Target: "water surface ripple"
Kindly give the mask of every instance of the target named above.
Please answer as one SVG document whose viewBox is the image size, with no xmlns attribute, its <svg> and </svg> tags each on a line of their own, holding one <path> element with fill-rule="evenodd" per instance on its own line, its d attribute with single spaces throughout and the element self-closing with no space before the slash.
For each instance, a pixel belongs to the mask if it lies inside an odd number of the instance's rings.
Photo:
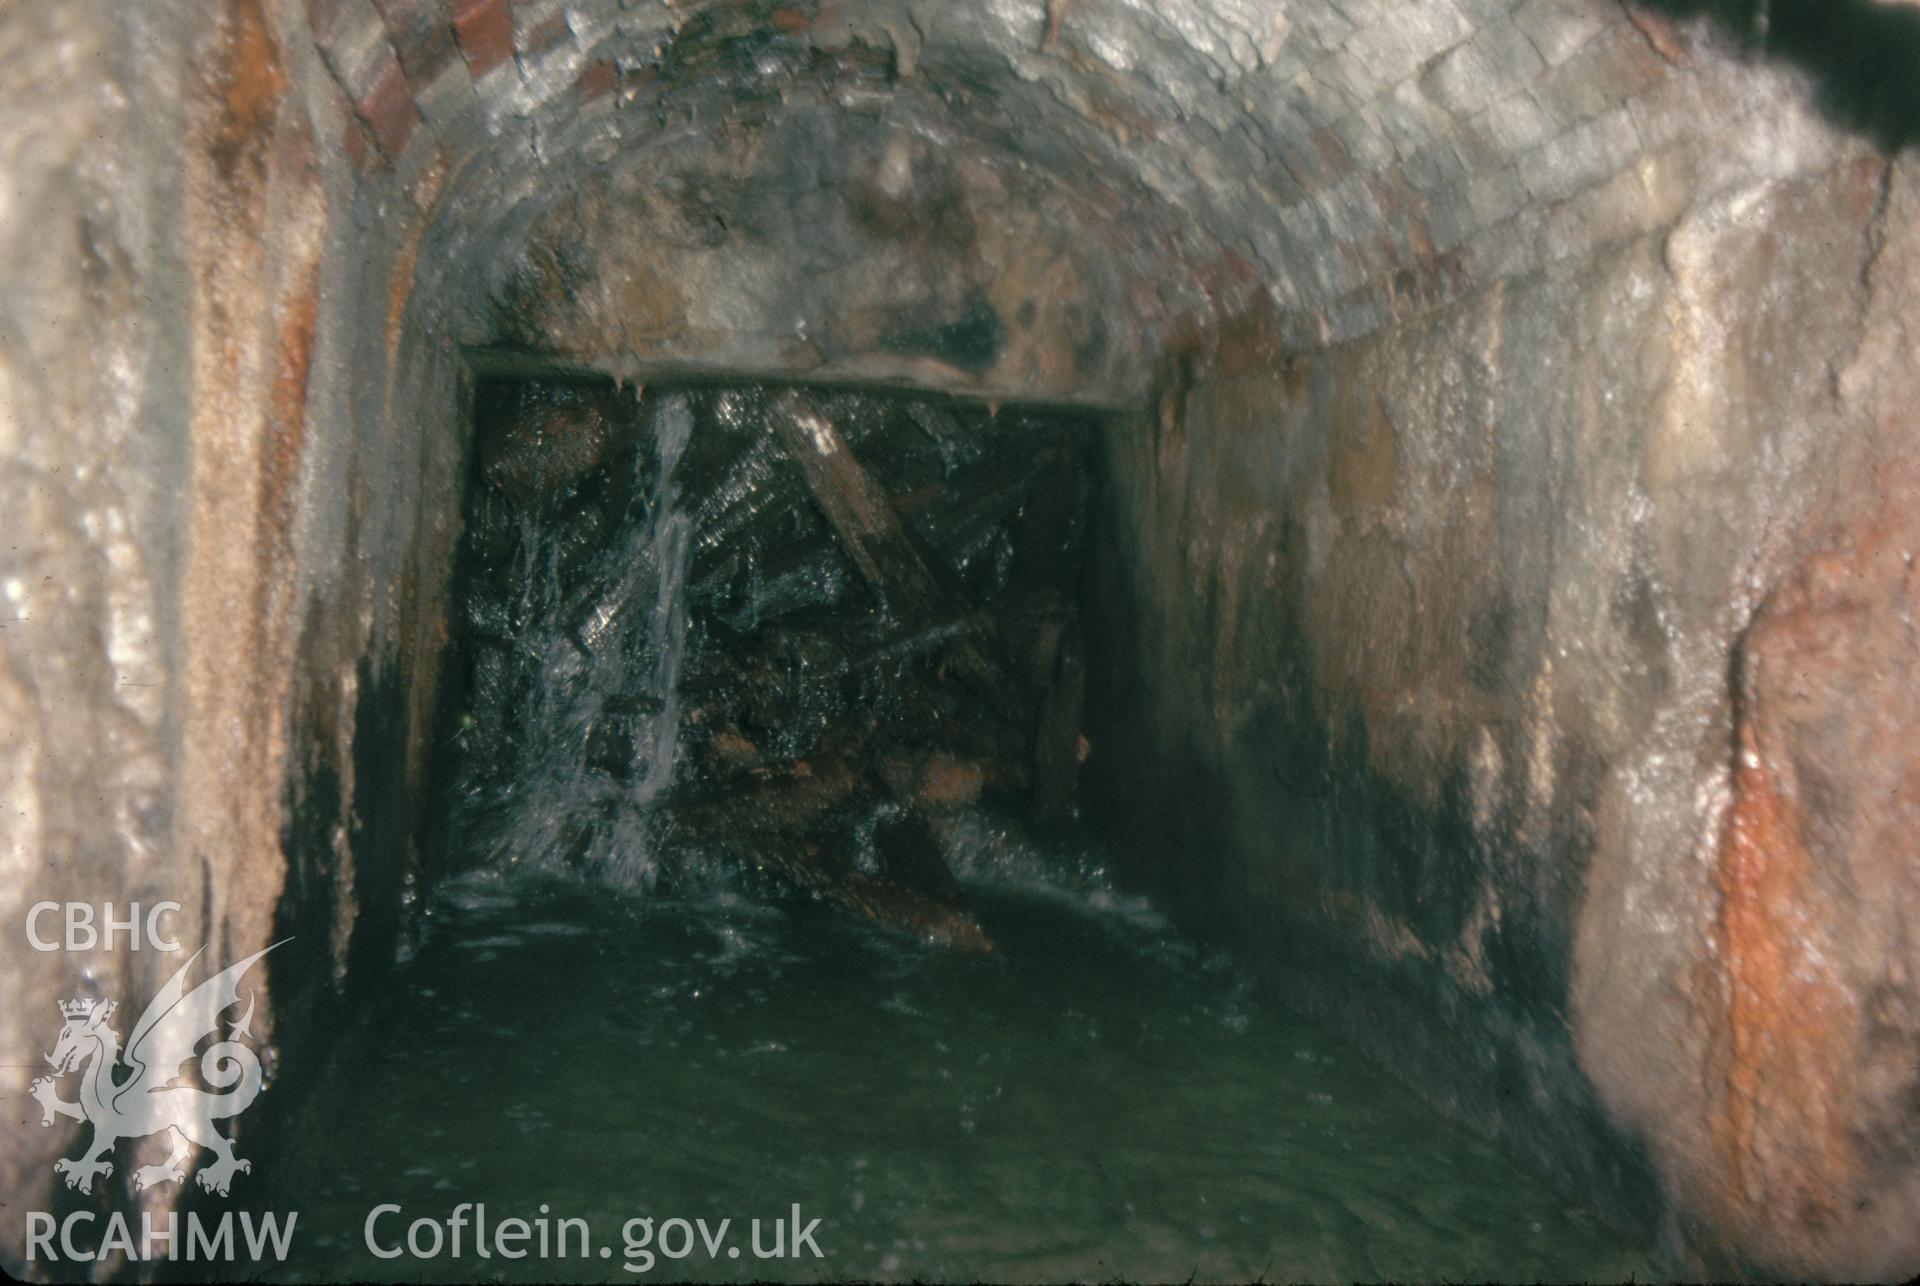
<svg viewBox="0 0 1920 1286">
<path fill-rule="evenodd" d="M 804 1210 L 825 1258 L 775 1261 L 704 1253 L 653 1263 L 652 1279 L 1188 1280 L 1619 1280 L 1646 1272 L 1647 1254 L 1480 1141 L 1446 1124 L 1315 1028 L 1266 1000 L 1228 966 L 1189 945 L 1142 906 L 1106 893 L 1002 884 L 972 890 L 999 951 L 983 959 L 925 949 L 805 900 L 776 904 L 711 890 L 696 900 L 631 897 L 524 873 L 465 877 L 435 897 L 425 943 L 321 1075 L 298 1137 L 351 1139 L 349 1159 L 336 1146 L 291 1146 L 266 1175 L 276 1207 L 302 1212 L 292 1280 L 645 1280 L 625 1266 L 620 1228 L 634 1216 L 733 1219 L 732 1242 L 745 1246 L 747 1222 Z M 389 1201 L 406 1212 L 380 1226 L 391 1243 L 415 1216 L 443 1219 L 460 1201 L 486 1202 L 489 1219 L 580 1216 L 596 1236 L 591 1259 L 375 1259 L 362 1244 L 367 1211 Z"/>
</svg>

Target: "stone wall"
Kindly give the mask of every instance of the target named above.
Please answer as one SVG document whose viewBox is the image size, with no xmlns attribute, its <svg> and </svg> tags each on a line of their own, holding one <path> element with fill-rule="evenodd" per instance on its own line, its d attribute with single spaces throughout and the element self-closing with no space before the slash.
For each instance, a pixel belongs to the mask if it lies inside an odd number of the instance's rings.
<svg viewBox="0 0 1920 1286">
<path fill-rule="evenodd" d="M 1905 496 L 1897 476 L 1913 365 L 1899 310 L 1911 293 L 1905 98 L 1847 97 L 1812 77 L 1913 39 L 1907 8 L 1848 3 L 1856 45 L 1810 38 L 1803 6 L 1775 0 L 1768 30 L 1745 5 L 1594 0 L 1044 0 L 664 3 L 660 0 L 85 0 L 0 10 L 0 655 L 0 916 L 16 926 L 38 898 L 182 900 L 182 936 L 232 960 L 292 931 L 271 975 L 275 1038 L 297 1051 L 341 989 L 385 964 L 422 875 L 419 831 L 465 446 L 461 396 L 472 354 L 537 351 L 622 375 L 694 368 L 885 382 L 1131 408 L 1112 436 L 1107 694 L 1093 764 L 1114 821 L 1120 786 L 1218 805 L 1152 812 L 1127 862 L 1194 916 L 1223 915 L 1314 976 L 1350 1033 L 1394 1013 L 1414 1081 L 1554 1169 L 1762 1262 L 1831 1270 L 1914 1265 L 1912 1244 L 1871 1234 L 1911 1213 L 1907 983 L 1894 896 L 1913 855 L 1898 812 Z M 38 1049 L 72 966 L 12 937 L 0 1043 Z M 10 1210 L 43 1204 L 60 1135 L 17 1113 L 0 1124 Z M 104 952 L 85 964 L 102 995 L 146 994 L 155 960 Z M 21 1101 L 25 1056 L 0 1063 L 0 1096 Z"/>
<path fill-rule="evenodd" d="M 1115 428 L 1098 639 L 1108 643 L 1094 700 L 1094 815 L 1135 870 L 1198 919 L 1260 949 L 1280 987 L 1519 1154 L 1642 1219 L 1665 1208 L 1673 1247 L 1706 1271 L 1761 1265 L 1868 1278 L 1899 1274 L 1920 1250 L 1911 1231 L 1916 959 L 1900 925 L 1915 869 L 1908 679 L 1913 666 L 1912 367 L 1898 301 L 1913 298 L 1911 209 L 1920 169 L 1835 136 L 1754 174 L 1708 148 L 1636 165 L 1628 234 L 1597 254 L 1514 276 L 1413 321 L 1310 353 L 1287 353 L 1269 313 L 1248 314 L 1167 355 L 1155 414 Z M 1780 119 L 1774 138 L 1819 127 Z"/>
</svg>

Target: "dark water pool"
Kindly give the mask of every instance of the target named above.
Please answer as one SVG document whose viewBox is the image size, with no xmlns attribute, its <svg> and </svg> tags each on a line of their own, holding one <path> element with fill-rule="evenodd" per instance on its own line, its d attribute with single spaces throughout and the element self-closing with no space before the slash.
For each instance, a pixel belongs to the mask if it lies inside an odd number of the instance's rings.
<svg viewBox="0 0 1920 1286">
<path fill-rule="evenodd" d="M 821 906 L 709 895 L 695 901 L 619 896 L 543 877 L 470 876 L 438 895 L 425 944 L 358 1029 L 342 1033 L 293 1144 L 262 1177 L 273 1207 L 301 1212 L 287 1280 L 986 1279 L 1619 1280 L 1645 1272 L 1648 1254 L 1478 1140 L 1451 1127 L 1137 905 L 1107 894 L 1013 887 L 975 891 L 998 953 L 981 959 L 924 949 Z M 527 1220 L 526 1258 L 479 1257 L 469 1210 L 455 1257 L 449 1227 L 461 1203 L 483 1203 L 490 1239 L 507 1218 Z M 366 1247 L 370 1211 L 381 1249 L 403 1249 L 413 1220 L 437 1224 L 438 1255 L 379 1258 Z M 780 1225 L 783 1253 L 795 1250 L 793 1206 L 812 1231 L 796 1257 L 760 1258 Z"/>
</svg>

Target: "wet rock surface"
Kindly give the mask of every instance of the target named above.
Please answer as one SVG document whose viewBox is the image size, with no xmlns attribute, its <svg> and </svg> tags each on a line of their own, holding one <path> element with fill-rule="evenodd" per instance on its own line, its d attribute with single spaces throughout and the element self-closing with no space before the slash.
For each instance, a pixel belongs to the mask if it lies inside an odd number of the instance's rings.
<svg viewBox="0 0 1920 1286">
<path fill-rule="evenodd" d="M 1760 1259 L 1805 1256 L 1808 1242 L 1866 1277 L 1895 1274 L 1915 1235 L 1905 1222 L 1920 1096 L 1920 996 L 1915 995 L 1904 911 L 1920 891 L 1920 704 L 1919 573 L 1920 525 L 1910 469 L 1896 465 L 1850 528 L 1838 528 L 1763 601 L 1735 654 L 1732 785 L 1713 862 L 1719 901 L 1717 974 L 1700 987 L 1714 1035 L 1706 1065 L 1713 1092 L 1717 1193 Z M 1864 1227 L 1880 1240 L 1879 1252 L 1854 1250 Z"/>
<path fill-rule="evenodd" d="M 506 863 L 575 868 L 636 888 L 687 879 L 715 858 L 760 869 L 863 913 L 948 945 L 987 949 L 942 854 L 943 825 L 955 807 L 998 796 L 1054 821 L 1073 815 L 1076 760 L 1060 744 L 1079 740 L 1080 663 L 1064 642 L 1075 626 L 1090 431 L 1083 418 L 930 399 L 748 387 L 704 387 L 626 392 L 606 383 L 513 382 L 482 385 L 462 571 L 467 679 L 458 690 L 455 851 Z"/>
<path fill-rule="evenodd" d="M 1674 1230 L 1675 1263 L 1848 1277 L 1915 1270 L 1903 979 L 1901 819 L 1873 711 L 1780 678 L 1797 668 L 1878 694 L 1895 670 L 1891 573 L 1864 569 L 1859 649 L 1759 612 L 1821 556 L 1850 559 L 1911 504 L 1869 465 L 1913 454 L 1913 78 L 1872 75 L 1915 47 L 1912 5 L 1661 0 L 875 3 L 157 0 L 140 6 L 12 5 L 0 17 L 0 263 L 0 860 L 9 922 L 41 897 L 176 896 L 213 959 L 236 960 L 297 925 L 261 1010 L 289 1051 L 327 1031 L 328 1006 L 390 961 L 433 863 L 422 851 L 444 648 L 464 630 L 450 593 L 469 443 L 462 380 L 501 344 L 635 379 L 691 370 L 874 381 L 1127 410 L 1096 452 L 1118 500 L 1091 562 L 1110 568 L 1080 634 L 1098 726 L 1083 743 L 1043 697 L 1035 801 L 1085 754 L 1131 878 L 1287 965 L 1273 976 L 1444 1107 L 1586 1189 Z M 872 592 L 820 519 L 756 546 L 768 597 L 836 584 L 833 611 Z M 1006 789 L 979 746 L 878 757 L 889 792 L 955 800 Z M 505 486 L 566 488 L 605 464 L 586 410 Z M 7 1124 L 0 1179 L 16 1210 L 43 1203 L 59 1132 Z M 808 756 L 747 732 L 711 738 L 715 773 Z M 6 959 L 22 996 L 56 995 L 73 971 L 15 943 Z M 82 965 L 102 993 L 137 993 L 152 962 L 95 955 Z M 603 763 L 658 717 L 642 689 L 593 746 Z M 947 620 L 872 644 L 921 658 L 950 647 Z M 1007 665 L 1070 676 L 1075 632 Z M 15 1051 L 42 1041 L 30 1006 L 3 1010 L 0 1033 Z M 1824 1015 L 1830 1043 L 1800 1039 L 1802 1002 Z M 917 536 L 914 485 L 888 495 Z M 1817 949 L 1833 985 L 1798 990 Z M 0 1066 L 0 1093 L 24 1092 L 20 1060 Z M 1844 615 L 1809 586 L 1809 618 Z"/>
<path fill-rule="evenodd" d="M 1673 228 L 1627 242 L 1577 275 L 1510 282 L 1437 319 L 1303 359 L 1281 352 L 1260 316 L 1167 361 L 1158 404 L 1110 454 L 1094 562 L 1091 814 L 1154 887 L 1232 940 L 1262 942 L 1276 979 L 1453 1109 L 1629 1216 L 1666 1215 L 1672 1253 L 1694 1271 L 1889 1276 L 1915 1252 L 1892 1207 L 1910 1211 L 1919 1056 L 1906 1015 L 1913 946 L 1895 925 L 1913 895 L 1905 678 L 1913 662 L 1911 488 L 1900 468 L 1913 373 L 1879 364 L 1907 329 L 1888 309 L 1914 292 L 1912 249 L 1887 218 L 1912 200 L 1912 171 L 1853 151 L 1830 168 L 1701 200 Z"/>
</svg>

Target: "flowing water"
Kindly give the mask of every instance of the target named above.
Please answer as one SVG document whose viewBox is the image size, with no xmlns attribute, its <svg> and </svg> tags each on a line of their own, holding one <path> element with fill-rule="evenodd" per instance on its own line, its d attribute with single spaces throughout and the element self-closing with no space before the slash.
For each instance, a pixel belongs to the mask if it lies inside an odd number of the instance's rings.
<svg viewBox="0 0 1920 1286">
<path fill-rule="evenodd" d="M 567 490 L 513 497 L 511 470 L 475 490 L 469 516 L 472 665 L 452 817 L 469 872 L 443 884 L 425 908 L 421 943 L 309 1078 L 255 1195 L 299 1220 L 286 1280 L 979 1279 L 1609 1279 L 1644 1270 L 1648 1255 L 1476 1139 L 1452 1128 L 1108 883 L 1099 852 L 1064 838 L 1045 852 L 984 812 L 939 833 L 994 952 L 979 956 L 931 949 L 730 861 L 669 846 L 674 793 L 701 786 L 697 744 L 732 707 L 714 681 L 754 685 L 771 765 L 815 754 L 825 729 L 882 713 L 885 700 L 928 678 L 921 639 L 878 634 L 848 593 L 843 561 L 743 394 L 653 396 L 636 438 Z M 773 668 L 722 664 L 770 621 L 808 611 L 913 655 L 774 653 Z M 922 461 L 930 478 L 950 469 L 940 413 L 917 406 L 927 441 L 888 457 L 881 413 L 849 402 L 844 420 L 869 458 Z M 943 571 L 993 583 L 996 530 L 961 513 Z M 852 795 L 834 814 L 868 811 L 837 840 L 871 875 L 876 820 L 900 802 Z"/>
<path fill-rule="evenodd" d="M 1483 1143 L 1451 1127 L 1137 904 L 1115 896 L 1086 854 L 1062 862 L 981 824 L 966 834 L 960 866 L 999 950 L 983 958 L 931 950 L 816 902 L 715 885 L 687 898 L 642 897 L 541 873 L 463 876 L 433 899 L 424 943 L 358 1028 L 339 1040 L 286 1150 L 262 1177 L 274 1208 L 300 1211 L 288 1280 L 981 1279 L 1621 1280 L 1646 1271 L 1649 1255 Z M 479 1258 L 468 1216 L 459 1257 L 378 1259 L 365 1245 L 369 1211 L 377 1244 L 396 1250 L 417 1218 L 446 1224 L 461 1202 L 484 1203 L 486 1224 L 527 1219 L 532 1249 L 546 1220 L 549 1257 Z M 777 1222 L 790 1249 L 794 1204 L 814 1230 L 797 1258 L 756 1258 L 752 1220 L 767 1251 Z M 668 1220 L 731 1223 L 713 1250 Z M 566 1258 L 553 1253 L 560 1218 L 583 1220 L 564 1237 Z"/>
<path fill-rule="evenodd" d="M 466 600 L 476 627 L 490 638 L 478 684 L 490 690 L 494 719 L 466 730 L 456 820 L 483 862 L 563 866 L 620 887 L 647 887 L 655 876 L 653 807 L 673 783 L 680 724 L 679 670 L 687 648 L 689 605 L 685 587 L 693 521 L 680 505 L 677 467 L 692 435 L 692 418 L 685 398 L 668 398 L 654 410 L 650 446 L 610 472 L 612 518 L 585 507 L 599 521 L 582 534 L 549 504 L 524 510 L 504 524 L 511 538 L 491 594 L 470 592 Z"/>
</svg>

